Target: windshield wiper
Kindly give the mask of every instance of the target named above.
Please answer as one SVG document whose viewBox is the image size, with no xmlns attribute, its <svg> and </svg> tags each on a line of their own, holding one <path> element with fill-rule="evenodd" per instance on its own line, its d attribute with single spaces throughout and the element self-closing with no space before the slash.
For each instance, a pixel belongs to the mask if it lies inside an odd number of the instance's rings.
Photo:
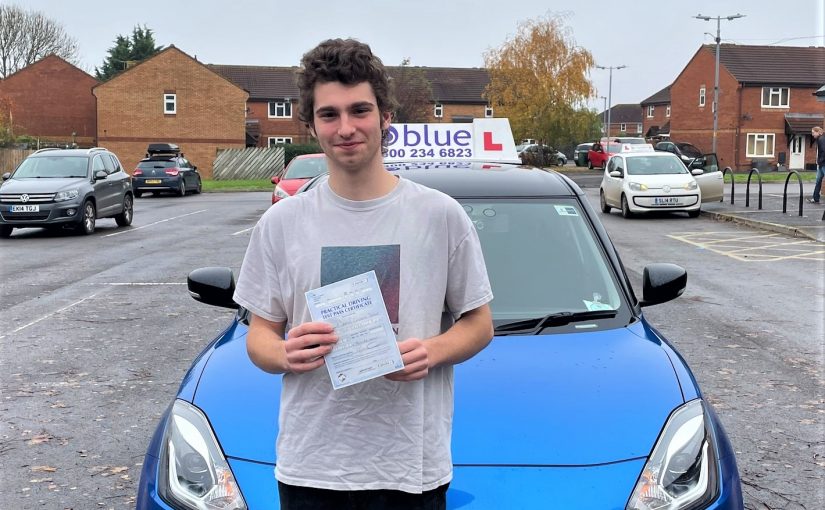
<svg viewBox="0 0 825 510">
<path fill-rule="evenodd" d="M 616 316 L 617 310 L 591 310 L 593 311 L 569 312 L 569 311 L 553 313 L 542 317 L 512 322 L 499 325 L 495 329 L 495 334 L 526 333 L 536 333 L 547 327 L 559 326 L 568 324 L 574 322 L 582 322 L 590 320 L 612 318 Z"/>
</svg>

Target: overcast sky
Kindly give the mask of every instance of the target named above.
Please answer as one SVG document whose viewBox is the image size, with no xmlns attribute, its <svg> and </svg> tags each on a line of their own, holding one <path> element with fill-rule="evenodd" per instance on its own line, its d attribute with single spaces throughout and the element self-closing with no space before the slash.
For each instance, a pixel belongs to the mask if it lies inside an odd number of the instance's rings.
<svg viewBox="0 0 825 510">
<path fill-rule="evenodd" d="M 39 10 L 60 23 L 79 43 L 81 67 L 92 74 L 102 64 L 117 35 L 129 35 L 137 23 L 152 29 L 158 45 L 173 45 L 206 63 L 287 66 L 298 65 L 302 54 L 325 38 L 352 37 L 369 44 L 386 65 L 398 65 L 406 57 L 416 66 L 484 67 L 483 52 L 501 45 L 516 32 L 519 22 L 552 13 L 563 13 L 577 45 L 591 51 L 598 65 L 628 67 L 613 71 L 610 91 L 608 70 L 592 69 L 590 77 L 600 97 L 612 91 L 611 104 L 638 103 L 671 83 L 701 45 L 714 43 L 717 22 L 694 19 L 697 14 L 714 17 L 743 13 L 745 18 L 721 22 L 721 42 L 752 45 L 825 46 L 825 0 L 747 0 L 696 0 L 689 2 L 654 0 L 617 1 L 571 0 L 352 0 L 335 2 L 320 0 L 284 1 L 262 0 L 149 0 L 127 1 L 99 0 L 0 0 L 1 4 L 16 4 L 26 9 Z M 597 96 L 590 104 L 601 112 L 605 101 Z"/>
</svg>

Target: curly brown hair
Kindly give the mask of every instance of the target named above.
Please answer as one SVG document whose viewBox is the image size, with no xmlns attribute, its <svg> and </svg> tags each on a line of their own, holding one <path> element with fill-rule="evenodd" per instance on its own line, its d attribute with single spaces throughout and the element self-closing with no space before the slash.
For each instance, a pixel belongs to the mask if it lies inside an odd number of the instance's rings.
<svg viewBox="0 0 825 510">
<path fill-rule="evenodd" d="M 298 118 L 309 127 L 314 127 L 314 90 L 317 83 L 339 82 L 348 85 L 352 85 L 367 82 L 371 85 L 376 97 L 378 109 L 381 113 L 392 112 L 396 105 L 390 89 L 388 76 L 382 61 L 373 54 L 369 46 L 356 40 L 339 38 L 324 41 L 303 56 L 297 78 L 299 93 Z"/>
</svg>

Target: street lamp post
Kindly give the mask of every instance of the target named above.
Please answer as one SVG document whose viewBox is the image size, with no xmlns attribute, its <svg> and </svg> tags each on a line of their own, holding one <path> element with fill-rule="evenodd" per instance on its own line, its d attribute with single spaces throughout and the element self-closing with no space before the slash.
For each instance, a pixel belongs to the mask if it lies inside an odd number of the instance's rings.
<svg viewBox="0 0 825 510">
<path fill-rule="evenodd" d="M 602 99 L 603 99 L 604 105 L 604 114 L 607 114 L 607 105 L 608 97 L 606 96 L 598 96 Z M 606 136 L 606 130 L 603 126 L 603 128 L 602 132 L 603 136 Z"/>
<path fill-rule="evenodd" d="M 744 15 L 738 14 L 727 16 L 719 16 L 713 17 L 700 15 L 694 16 L 694 18 L 708 21 L 716 19 L 717 23 L 717 29 L 715 41 L 716 42 L 715 63 L 714 98 L 712 106 L 713 118 L 713 127 L 712 152 L 716 154 L 717 142 L 718 120 L 719 79 L 720 45 L 721 41 L 720 34 L 720 27 L 722 19 L 732 20 L 744 17 Z"/>
<path fill-rule="evenodd" d="M 616 66 L 606 66 L 596 65 L 597 68 L 601 69 L 605 69 L 609 70 L 608 106 L 606 110 L 607 114 L 607 126 L 605 132 L 605 137 L 607 138 L 607 142 L 609 143 L 610 127 L 611 120 L 612 98 L 612 72 L 614 69 L 618 70 L 628 67 L 624 65 Z"/>
</svg>

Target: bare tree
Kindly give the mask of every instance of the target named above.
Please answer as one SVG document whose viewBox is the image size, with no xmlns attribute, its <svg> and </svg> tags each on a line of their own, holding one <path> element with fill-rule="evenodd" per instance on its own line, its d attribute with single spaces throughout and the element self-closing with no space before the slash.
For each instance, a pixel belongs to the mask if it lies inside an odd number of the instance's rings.
<svg viewBox="0 0 825 510">
<path fill-rule="evenodd" d="M 0 78 L 4 78 L 13 73 L 53 53 L 76 65 L 79 55 L 77 41 L 67 34 L 63 26 L 38 11 L 26 11 L 16 5 L 0 5 Z"/>
</svg>

